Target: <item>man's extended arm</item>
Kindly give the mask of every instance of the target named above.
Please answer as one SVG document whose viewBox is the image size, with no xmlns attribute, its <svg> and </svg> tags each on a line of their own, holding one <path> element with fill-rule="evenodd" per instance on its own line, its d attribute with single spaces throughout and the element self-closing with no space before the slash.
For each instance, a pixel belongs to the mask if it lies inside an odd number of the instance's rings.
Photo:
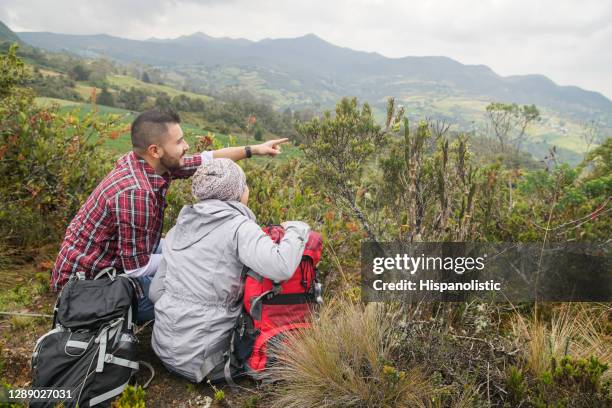
<svg viewBox="0 0 612 408">
<path fill-rule="evenodd" d="M 185 157 L 185 163 L 182 168 L 171 172 L 172 177 L 176 179 L 181 178 L 187 178 L 193 175 L 199 166 L 208 162 L 214 158 L 227 158 L 236 161 L 246 158 L 246 151 L 244 146 L 239 147 L 230 147 L 217 150 L 211 152 L 207 151 L 191 156 Z M 280 153 L 280 144 L 285 143 L 290 139 L 285 138 L 267 141 L 261 144 L 251 146 L 252 155 L 262 155 L 275 156 Z"/>
<path fill-rule="evenodd" d="M 288 142 L 289 138 L 284 138 L 282 139 L 277 139 L 268 141 L 258 145 L 251 146 L 252 155 L 262 155 L 275 156 L 280 153 L 280 144 Z M 246 158 L 246 152 L 245 147 L 229 147 L 213 151 L 213 158 L 228 158 L 234 161 L 237 161 Z"/>
</svg>

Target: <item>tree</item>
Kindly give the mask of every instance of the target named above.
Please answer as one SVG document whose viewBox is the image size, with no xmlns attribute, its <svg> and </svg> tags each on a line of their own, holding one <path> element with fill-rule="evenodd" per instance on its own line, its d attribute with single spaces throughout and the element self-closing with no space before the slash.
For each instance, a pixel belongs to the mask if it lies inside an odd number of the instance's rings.
<svg viewBox="0 0 612 408">
<path fill-rule="evenodd" d="M 146 71 L 143 71 L 141 80 L 146 83 L 150 83 L 151 81 L 149 75 Z"/>
<path fill-rule="evenodd" d="M 118 104 L 123 108 L 135 111 L 142 111 L 145 104 L 147 102 L 148 94 L 143 90 L 132 87 L 128 90 L 120 89 L 117 100 Z"/>
<path fill-rule="evenodd" d="M 588 177 L 590 179 L 600 177 L 608 177 L 612 176 L 612 137 L 608 137 L 602 144 L 588 154 L 586 160 L 578 167 L 581 169 L 586 167 L 589 168 L 590 173 Z"/>
<path fill-rule="evenodd" d="M 399 126 L 404 111 L 401 107 L 396 113 L 394 99 L 390 98 L 388 102 L 386 124 L 384 129 L 375 123 L 370 106 L 365 102 L 360 109 L 356 98 L 344 98 L 336 105 L 335 116 L 329 110 L 324 113 L 322 118 L 315 118 L 308 122 L 298 124 L 297 129 L 305 141 L 303 148 L 309 161 L 313 163 L 322 186 L 338 203 L 342 207 L 347 209 L 359 219 L 370 239 L 378 242 L 380 237 L 379 226 L 370 222 L 365 211 L 358 203 L 358 196 L 362 175 L 373 153 L 377 151 L 385 141 L 386 135 L 391 129 Z"/>
<path fill-rule="evenodd" d="M 511 149 L 519 150 L 526 134 L 527 127 L 531 124 L 540 120 L 540 113 L 535 105 L 524 105 L 520 108 L 517 104 L 495 103 L 491 103 L 486 108 L 487 117 L 492 135 L 498 140 L 502 154 Z"/>
<path fill-rule="evenodd" d="M 167 109 L 171 107 L 172 107 L 172 101 L 170 97 L 167 93 L 163 92 L 159 93 L 155 100 L 155 106 L 161 109 Z"/>
<path fill-rule="evenodd" d="M 254 128 L 254 139 L 257 141 L 262 141 L 264 133 L 263 130 L 259 124 L 256 124 Z"/>
<path fill-rule="evenodd" d="M 91 73 L 89 76 L 90 81 L 95 84 L 99 87 L 103 87 L 106 82 L 107 76 L 115 71 L 115 67 L 113 63 L 109 59 L 105 58 L 99 58 L 91 63 Z"/>
<path fill-rule="evenodd" d="M 527 127 L 531 124 L 540 120 L 540 114 L 535 105 L 524 105 L 520 108 L 517 104 L 495 103 L 491 103 L 486 107 L 487 117 L 489 122 L 489 126 L 494 137 L 499 143 L 501 152 L 511 169 L 508 179 L 509 197 L 509 207 L 512 208 L 514 204 L 513 199 L 512 190 L 517 171 L 517 159 L 526 133 Z"/>
<path fill-rule="evenodd" d="M 71 78 L 76 81 L 84 81 L 88 80 L 90 75 L 91 71 L 84 67 L 84 66 L 80 64 L 75 64 L 69 73 L 70 78 Z"/>
<path fill-rule="evenodd" d="M 113 95 L 110 93 L 106 87 L 104 87 L 101 92 L 97 95 L 96 99 L 96 103 L 100 105 L 108 106 L 113 107 L 111 106 L 115 106 L 114 99 Z"/>
</svg>

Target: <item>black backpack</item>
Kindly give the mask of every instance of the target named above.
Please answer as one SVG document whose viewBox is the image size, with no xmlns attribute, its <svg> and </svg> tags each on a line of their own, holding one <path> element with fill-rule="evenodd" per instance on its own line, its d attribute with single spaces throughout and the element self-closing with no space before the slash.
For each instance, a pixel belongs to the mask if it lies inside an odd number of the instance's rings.
<svg viewBox="0 0 612 408">
<path fill-rule="evenodd" d="M 136 284 L 125 275 L 116 275 L 114 269 L 108 268 L 101 272 L 92 280 L 86 280 L 81 272 L 72 276 L 60 293 L 55 306 L 52 330 L 38 339 L 32 357 L 32 387 L 70 390 L 70 398 L 63 401 L 31 401 L 29 407 L 52 407 L 59 402 L 63 402 L 66 407 L 110 406 L 110 400 L 124 390 L 139 367 L 139 362 L 135 360 L 137 340 L 133 332 L 132 316 L 137 312 Z"/>
</svg>

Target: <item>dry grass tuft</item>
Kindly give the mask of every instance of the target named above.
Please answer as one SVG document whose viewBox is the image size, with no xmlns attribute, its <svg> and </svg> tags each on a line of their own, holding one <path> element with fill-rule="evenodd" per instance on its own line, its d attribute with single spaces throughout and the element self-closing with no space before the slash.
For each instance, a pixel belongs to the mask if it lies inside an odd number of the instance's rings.
<svg viewBox="0 0 612 408">
<path fill-rule="evenodd" d="M 420 369 L 415 368 L 403 370 L 393 365 L 393 352 L 398 343 L 398 334 L 396 330 L 397 311 L 385 306 L 374 304 L 366 306 L 345 301 L 337 301 L 323 307 L 312 329 L 291 334 L 289 340 L 276 352 L 277 362 L 268 372 L 268 378 L 273 381 L 279 381 L 274 388 L 272 406 L 285 408 L 302 407 L 413 407 L 428 406 L 434 393 L 433 387 Z"/>
<path fill-rule="evenodd" d="M 611 307 L 603 306 L 565 305 L 554 311 L 549 323 L 536 316 L 529 319 L 517 314 L 512 321 L 512 332 L 518 341 L 525 343 L 524 350 L 525 365 L 535 375 L 539 375 L 550 368 L 552 358 L 560 358 L 567 355 L 579 358 L 597 357 L 601 362 L 610 366 L 612 362 L 612 350 L 609 345 L 612 340 L 606 329 Z M 610 373 L 606 372 L 603 379 L 610 378 Z"/>
</svg>

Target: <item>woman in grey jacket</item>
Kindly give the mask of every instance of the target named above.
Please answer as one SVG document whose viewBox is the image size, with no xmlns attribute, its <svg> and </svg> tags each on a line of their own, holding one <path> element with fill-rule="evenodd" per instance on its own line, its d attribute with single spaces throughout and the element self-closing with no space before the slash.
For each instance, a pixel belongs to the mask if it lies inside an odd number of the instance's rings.
<svg viewBox="0 0 612 408">
<path fill-rule="evenodd" d="M 285 235 L 279 244 L 275 244 L 259 227 L 251 210 L 246 206 L 249 192 L 243 170 L 229 159 L 216 159 L 210 164 L 201 166 L 193 177 L 192 192 L 199 202 L 181 209 L 176 225 L 168 232 L 162 246 L 163 258 L 149 290 L 149 297 L 155 305 L 155 321 L 152 340 L 153 350 L 169 369 L 193 381 L 200 382 L 213 371 L 223 369 L 223 351 L 227 350 L 232 328 L 241 310 L 242 281 L 241 274 L 245 265 L 264 277 L 279 281 L 285 280 L 292 276 L 302 257 L 309 230 L 307 223 L 293 221 L 284 223 Z"/>
</svg>

